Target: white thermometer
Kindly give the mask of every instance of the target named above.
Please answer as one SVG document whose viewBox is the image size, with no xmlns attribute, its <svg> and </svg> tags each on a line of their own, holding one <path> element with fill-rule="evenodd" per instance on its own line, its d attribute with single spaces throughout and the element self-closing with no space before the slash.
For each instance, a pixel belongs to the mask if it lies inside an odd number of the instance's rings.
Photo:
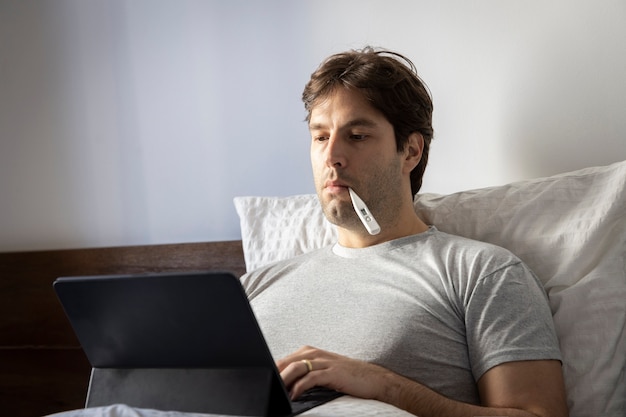
<svg viewBox="0 0 626 417">
<path fill-rule="evenodd" d="M 379 225 L 371 213 L 369 209 L 362 199 L 350 188 L 348 188 L 354 208 L 358 216 L 369 234 L 373 235 L 377 235 L 381 230 Z"/>
</svg>

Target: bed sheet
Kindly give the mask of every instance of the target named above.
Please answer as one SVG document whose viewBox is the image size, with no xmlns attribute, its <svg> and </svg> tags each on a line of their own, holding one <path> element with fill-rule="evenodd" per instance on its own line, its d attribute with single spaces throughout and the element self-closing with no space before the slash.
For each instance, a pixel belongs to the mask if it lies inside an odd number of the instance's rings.
<svg viewBox="0 0 626 417">
<path fill-rule="evenodd" d="M 362 399 L 348 396 L 341 397 L 300 414 L 302 417 L 358 417 L 369 416 L 392 417 L 409 417 L 414 415 L 388 404 L 373 400 Z M 73 410 L 49 415 L 48 417 L 234 417 L 211 414 L 186 413 L 171 411 L 160 411 L 156 410 L 135 408 L 120 404 L 108 406 Z"/>
</svg>

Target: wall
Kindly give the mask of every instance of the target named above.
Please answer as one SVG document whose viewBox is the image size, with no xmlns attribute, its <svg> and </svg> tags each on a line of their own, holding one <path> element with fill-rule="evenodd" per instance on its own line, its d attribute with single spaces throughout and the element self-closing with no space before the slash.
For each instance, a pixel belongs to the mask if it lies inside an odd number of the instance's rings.
<svg viewBox="0 0 626 417">
<path fill-rule="evenodd" d="M 413 59 L 434 97 L 436 134 L 423 191 L 447 193 L 626 160 L 626 3 L 621 0 L 539 0 L 504 2 L 495 0 L 385 1 L 344 0 L 293 1 L 111 0 L 1 0 L 0 9 L 0 251 L 233 239 L 239 239 L 239 223 L 231 201 L 236 195 L 286 195 L 313 192 L 308 155 L 308 137 L 300 95 L 304 83 L 320 61 L 329 54 L 367 44 L 398 50 Z"/>
</svg>

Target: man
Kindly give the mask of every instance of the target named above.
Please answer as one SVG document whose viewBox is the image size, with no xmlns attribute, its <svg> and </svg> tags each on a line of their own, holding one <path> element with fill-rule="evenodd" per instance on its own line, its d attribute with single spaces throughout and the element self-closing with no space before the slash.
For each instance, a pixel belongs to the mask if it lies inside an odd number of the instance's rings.
<svg viewBox="0 0 626 417">
<path fill-rule="evenodd" d="M 542 285 L 521 261 L 504 249 L 442 233 L 424 223 L 414 212 L 413 197 L 420 187 L 432 134 L 432 102 L 412 63 L 397 53 L 367 49 L 330 56 L 312 75 L 303 93 L 311 137 L 311 159 L 317 193 L 326 217 L 338 228 L 338 244 L 266 267 L 241 278 L 274 355 L 284 381 L 294 398 L 313 386 L 326 386 L 353 396 L 384 401 L 422 417 L 437 416 L 567 416 L 558 344 Z M 363 199 L 382 230 L 377 234 L 369 234 L 352 207 L 349 187 Z"/>
</svg>

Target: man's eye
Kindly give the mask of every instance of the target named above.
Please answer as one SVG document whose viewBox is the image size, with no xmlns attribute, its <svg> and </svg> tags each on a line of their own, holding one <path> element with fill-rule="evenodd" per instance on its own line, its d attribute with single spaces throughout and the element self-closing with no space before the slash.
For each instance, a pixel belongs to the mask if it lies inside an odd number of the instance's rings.
<svg viewBox="0 0 626 417">
<path fill-rule="evenodd" d="M 368 135 L 354 134 L 353 134 L 349 136 L 352 140 L 359 141 L 364 140 L 367 136 Z"/>
<path fill-rule="evenodd" d="M 324 141 L 328 139 L 328 137 L 326 136 L 315 136 L 314 139 L 316 141 Z"/>
</svg>

